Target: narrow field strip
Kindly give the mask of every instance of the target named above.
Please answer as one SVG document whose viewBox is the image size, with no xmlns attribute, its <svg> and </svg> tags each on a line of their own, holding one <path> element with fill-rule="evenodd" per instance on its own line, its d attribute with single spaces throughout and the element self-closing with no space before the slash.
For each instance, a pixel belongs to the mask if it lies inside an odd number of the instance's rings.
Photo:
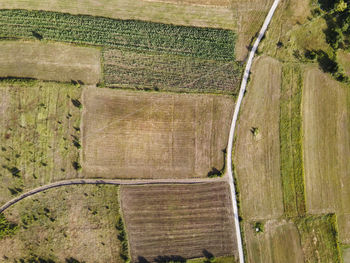
<svg viewBox="0 0 350 263">
<path fill-rule="evenodd" d="M 301 114 L 302 94 L 303 83 L 302 70 L 299 65 L 291 64 L 284 64 L 282 71 L 281 99 L 280 106 L 280 139 L 281 169 L 283 192 L 284 214 L 289 217 L 300 216 L 306 214 L 305 193 L 304 173 L 303 164 L 302 137 L 302 118 Z"/>
<path fill-rule="evenodd" d="M 82 15 L 74 15 L 63 13 L 38 11 L 16 10 L 0 10 L 0 37 L 7 38 L 44 39 L 67 42 L 115 47 L 127 50 L 140 51 L 149 51 L 219 60 L 228 61 L 234 61 L 234 49 L 236 36 L 233 31 L 220 29 L 178 26 L 133 20 L 118 20 L 107 18 Z"/>
</svg>

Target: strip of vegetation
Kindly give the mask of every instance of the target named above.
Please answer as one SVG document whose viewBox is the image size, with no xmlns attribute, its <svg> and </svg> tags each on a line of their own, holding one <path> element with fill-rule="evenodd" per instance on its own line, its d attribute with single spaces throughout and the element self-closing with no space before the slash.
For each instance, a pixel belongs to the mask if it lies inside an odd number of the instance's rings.
<svg viewBox="0 0 350 263">
<path fill-rule="evenodd" d="M 0 213 L 0 240 L 5 237 L 8 236 L 14 235 L 18 228 L 16 224 L 8 221 L 5 216 L 4 214 Z"/>
<path fill-rule="evenodd" d="M 139 51 L 150 51 L 219 60 L 230 61 L 234 61 L 234 49 L 236 36 L 233 31 L 220 29 L 179 26 L 132 20 L 119 20 L 101 17 L 97 17 L 85 15 L 73 15 L 64 13 L 40 11 L 16 10 L 0 10 L 0 37 L 7 38 L 45 39 L 57 41 L 69 42 L 98 45 L 121 48 L 128 50 Z"/>
<path fill-rule="evenodd" d="M 242 67 L 239 63 L 232 61 L 219 61 L 170 55 L 168 54 L 159 54 L 141 53 L 108 48 L 103 51 L 104 71 L 104 79 L 106 86 L 148 90 L 158 90 L 182 92 L 209 92 L 216 93 L 237 94 L 241 75 Z"/>
<path fill-rule="evenodd" d="M 332 214 L 317 216 L 309 216 L 301 218 L 296 220 L 296 225 L 300 234 L 302 246 L 304 252 L 305 262 L 329 262 L 338 263 L 342 262 L 340 249 L 339 244 L 337 224 L 336 215 Z"/>
<path fill-rule="evenodd" d="M 302 143 L 302 130 L 301 107 L 302 89 L 303 81 L 300 66 L 293 64 L 285 64 L 283 68 L 280 109 L 280 141 L 281 163 L 281 171 L 283 191 L 284 210 L 286 216 L 291 217 L 304 215 L 306 211 L 305 196 L 305 190 L 303 164 Z"/>
<path fill-rule="evenodd" d="M 121 243 L 121 249 L 119 254 L 121 258 L 124 262 L 130 262 L 129 249 L 128 241 L 124 223 L 121 214 L 121 210 L 119 214 L 117 217 L 116 229 L 118 230 L 118 238 Z"/>
</svg>

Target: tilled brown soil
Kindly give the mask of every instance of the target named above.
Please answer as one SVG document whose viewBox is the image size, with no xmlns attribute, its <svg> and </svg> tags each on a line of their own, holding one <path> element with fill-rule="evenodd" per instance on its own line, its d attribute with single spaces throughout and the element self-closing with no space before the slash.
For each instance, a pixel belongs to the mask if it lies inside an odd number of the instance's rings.
<svg viewBox="0 0 350 263">
<path fill-rule="evenodd" d="M 237 254 L 235 234 L 229 189 L 229 185 L 225 182 L 217 182 L 192 185 L 140 186 L 121 186 L 121 193 L 122 207 L 128 235 L 131 255 L 133 262 L 146 261 L 152 262 L 167 257 L 175 259 L 202 257 L 209 253 L 215 256 L 233 255 Z"/>
</svg>

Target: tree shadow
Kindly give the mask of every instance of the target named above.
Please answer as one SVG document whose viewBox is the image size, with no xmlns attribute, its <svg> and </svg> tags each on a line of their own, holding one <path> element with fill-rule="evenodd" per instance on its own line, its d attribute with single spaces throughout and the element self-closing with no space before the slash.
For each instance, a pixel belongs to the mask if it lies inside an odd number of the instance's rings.
<svg viewBox="0 0 350 263">
<path fill-rule="evenodd" d="M 223 161 L 223 166 L 220 170 L 215 167 L 211 167 L 213 168 L 208 172 L 207 176 L 210 178 L 218 177 L 222 176 L 225 170 L 226 166 L 225 167 L 226 163 L 226 148 L 222 150 L 224 162 Z"/>
<path fill-rule="evenodd" d="M 159 256 L 155 258 L 154 259 L 155 262 L 160 263 L 170 263 L 168 262 L 185 263 L 186 261 L 187 260 L 183 257 L 178 255 L 172 255 L 170 256 Z"/>
</svg>

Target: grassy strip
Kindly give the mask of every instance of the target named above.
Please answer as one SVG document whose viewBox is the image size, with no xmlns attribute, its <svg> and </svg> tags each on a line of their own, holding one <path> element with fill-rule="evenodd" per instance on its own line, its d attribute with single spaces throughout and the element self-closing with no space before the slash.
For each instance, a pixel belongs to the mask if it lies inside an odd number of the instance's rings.
<svg viewBox="0 0 350 263">
<path fill-rule="evenodd" d="M 234 60 L 234 44 L 236 37 L 232 31 L 228 30 L 207 28 L 189 27 L 171 25 L 132 20 L 119 20 L 107 18 L 84 15 L 74 15 L 63 13 L 39 11 L 17 10 L 0 10 L 0 37 L 9 38 L 14 37 L 34 39 L 44 39 L 67 42 L 81 43 L 122 48 L 127 50 L 142 51 L 150 51 L 211 59 L 230 61 Z"/>
<path fill-rule="evenodd" d="M 125 229 L 124 223 L 122 218 L 120 214 L 119 214 L 117 218 L 116 228 L 118 231 L 118 238 L 121 243 L 121 247 L 120 256 L 123 261 L 128 262 L 130 261 L 129 250 L 127 235 Z"/>
<path fill-rule="evenodd" d="M 296 225 L 299 231 L 305 259 L 305 262 L 334 262 L 332 263 L 342 262 L 340 249 L 339 244 L 337 224 L 336 215 L 332 214 L 317 216 L 309 216 L 296 220 Z"/>
<path fill-rule="evenodd" d="M 161 54 L 141 53 L 108 48 L 103 51 L 104 80 L 106 85 L 127 88 L 150 90 L 157 90 L 183 92 L 205 92 L 220 93 L 237 94 L 240 78 L 242 66 L 238 63 L 233 61 L 228 62 L 170 55 L 166 54 Z"/>
<path fill-rule="evenodd" d="M 304 215 L 306 211 L 305 198 L 305 192 L 302 149 L 302 127 L 301 110 L 302 88 L 302 76 L 300 66 L 293 64 L 285 64 L 283 67 L 280 112 L 280 130 L 281 172 L 283 189 L 284 209 L 286 216 L 291 217 Z"/>
</svg>

